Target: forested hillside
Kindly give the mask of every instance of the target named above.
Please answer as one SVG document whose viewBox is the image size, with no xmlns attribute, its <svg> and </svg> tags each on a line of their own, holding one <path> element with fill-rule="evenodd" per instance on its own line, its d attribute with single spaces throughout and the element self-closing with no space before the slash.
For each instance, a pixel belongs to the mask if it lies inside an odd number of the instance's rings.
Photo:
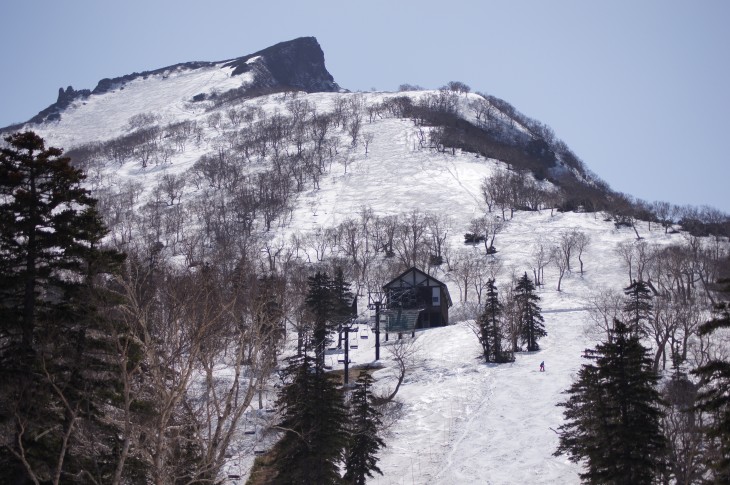
<svg viewBox="0 0 730 485">
<path fill-rule="evenodd" d="M 340 91 L 314 49 L 306 76 L 280 69 L 276 56 L 301 52 L 295 40 L 230 62 L 185 64 L 113 80 L 94 92 L 65 91 L 51 111 L 5 138 L 0 159 L 3 275 L 0 287 L 2 381 L 0 466 L 14 483 L 207 483 L 216 481 L 270 483 L 360 483 L 576 483 L 623 475 L 629 483 L 717 481 L 727 478 L 727 313 L 724 288 L 728 261 L 727 216 L 714 209 L 645 202 L 611 190 L 547 126 L 520 113 L 506 102 L 455 81 L 435 91 L 408 86 L 395 93 Z M 383 292 L 384 285 L 413 266 L 445 284 L 451 296 L 448 327 L 401 329 L 404 303 Z M 635 448 L 596 439 L 632 419 L 646 427 L 622 440 Z M 644 382 L 619 402 L 622 365 Z M 644 408 L 644 414 L 620 414 L 615 408 Z M 604 450 L 617 450 L 619 458 L 601 461 Z M 350 384 L 341 385 L 346 362 Z M 377 335 L 383 351 L 376 361 Z"/>
</svg>

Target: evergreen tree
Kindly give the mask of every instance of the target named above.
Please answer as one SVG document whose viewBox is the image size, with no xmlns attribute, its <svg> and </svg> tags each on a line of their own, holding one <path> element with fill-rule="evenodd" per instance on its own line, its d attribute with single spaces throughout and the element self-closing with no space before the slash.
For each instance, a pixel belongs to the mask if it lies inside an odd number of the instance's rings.
<svg viewBox="0 0 730 485">
<path fill-rule="evenodd" d="M 547 335 L 547 333 L 544 328 L 544 320 L 541 314 L 541 310 L 537 302 L 541 299 L 534 293 L 535 287 L 525 271 L 524 276 L 519 279 L 515 290 L 515 298 L 518 305 L 520 334 L 522 342 L 527 345 L 527 351 L 536 351 L 540 349 L 537 340 Z"/>
<path fill-rule="evenodd" d="M 730 361 L 726 359 L 713 359 L 694 370 L 693 374 L 699 376 L 701 387 L 697 397 L 697 409 L 707 414 L 709 421 L 705 430 L 708 446 L 707 460 L 712 472 L 712 483 L 721 484 L 730 483 Z M 730 305 L 724 302 L 717 305 L 715 311 L 715 317 L 701 326 L 700 331 L 701 335 L 709 335 L 718 330 L 725 329 L 730 329 Z"/>
<path fill-rule="evenodd" d="M 634 280 L 632 284 L 624 289 L 624 293 L 629 298 L 624 308 L 628 318 L 628 324 L 631 331 L 641 336 L 645 335 L 645 324 L 649 322 L 651 317 L 652 303 L 652 296 L 649 288 L 647 284 L 641 280 Z"/>
<path fill-rule="evenodd" d="M 346 281 L 341 267 L 338 267 L 335 272 L 335 275 L 332 281 L 332 298 L 333 300 L 332 319 L 337 328 L 338 334 L 338 348 L 342 348 L 342 326 L 351 320 L 353 315 L 352 306 L 354 297 L 350 288 L 350 283 Z"/>
<path fill-rule="evenodd" d="M 351 284 L 345 280 L 343 272 L 341 267 L 338 267 L 335 272 L 335 275 L 332 281 L 332 291 L 333 305 L 332 314 L 333 318 L 340 320 L 348 320 L 352 315 L 352 306 L 354 297 L 351 288 Z"/>
<path fill-rule="evenodd" d="M 7 480 L 21 482 L 31 480 L 57 483 L 73 476 L 91 476 L 104 482 L 114 465 L 114 448 L 118 434 L 105 413 L 110 413 L 117 384 L 111 352 L 114 348 L 96 303 L 101 302 L 97 275 L 117 270 L 124 257 L 114 251 L 100 249 L 100 243 L 106 231 L 95 209 L 95 202 L 81 185 L 84 177 L 57 148 L 46 148 L 43 140 L 32 132 L 12 134 L 5 138 L 7 145 L 0 150 L 0 342 L 0 380 L 3 384 L 0 403 L 0 427 L 6 436 L 11 437 L 0 450 L 0 466 Z"/>
<path fill-rule="evenodd" d="M 351 415 L 350 433 L 345 463 L 346 469 L 344 480 L 347 484 L 360 485 L 365 485 L 367 477 L 373 478 L 373 471 L 382 475 L 382 471 L 377 467 L 377 452 L 386 445 L 378 435 L 381 424 L 381 413 L 375 408 L 371 391 L 373 380 L 372 376 L 366 372 L 362 372 L 358 378 L 350 401 Z"/>
<path fill-rule="evenodd" d="M 333 329 L 332 323 L 332 319 L 334 311 L 334 302 L 332 286 L 332 282 L 327 273 L 318 271 L 314 276 L 308 278 L 308 291 L 306 297 L 305 303 L 312 322 L 311 339 L 311 345 L 309 346 L 313 351 L 320 367 L 323 367 L 324 361 L 325 350 L 329 341 L 329 335 Z"/>
<path fill-rule="evenodd" d="M 564 415 L 567 422 L 560 427 L 560 443 L 555 455 L 567 453 L 573 461 L 585 460 L 587 471 L 580 476 L 586 484 L 651 484 L 662 468 L 662 460 L 665 449 L 665 440 L 661 432 L 660 424 L 661 412 L 659 406 L 661 399 L 656 389 L 657 377 L 653 372 L 647 350 L 641 344 L 638 338 L 622 322 L 616 321 L 612 342 L 597 345 L 596 364 L 583 365 L 577 380 L 566 393 L 570 395 L 569 399 L 560 405 L 566 408 Z"/>
<path fill-rule="evenodd" d="M 330 334 L 336 330 L 341 336 L 341 326 L 352 317 L 351 307 L 353 298 L 349 283 L 345 281 L 342 270 L 338 268 L 334 279 L 330 279 L 326 272 L 318 272 L 308 279 L 308 291 L 305 302 L 312 322 L 312 339 L 311 346 L 321 365 L 324 365 L 324 356 L 326 347 L 331 342 Z M 337 340 L 341 347 L 341 341 Z"/>
<path fill-rule="evenodd" d="M 24 352 L 33 352 L 36 336 L 36 321 L 39 315 L 51 310 L 57 300 L 47 293 L 52 289 L 62 290 L 72 285 L 72 279 L 63 276 L 69 273 L 84 274 L 82 255 L 88 253 L 89 232 L 98 217 L 94 211 L 94 202 L 81 184 L 85 177 L 81 171 L 72 167 L 69 158 L 63 157 L 60 148 L 46 148 L 43 140 L 33 132 L 11 134 L 5 138 L 8 146 L 0 150 L 0 246 L 2 279 L 0 283 L 4 330 L 14 335 L 12 340 L 19 340 Z"/>
<path fill-rule="evenodd" d="M 511 354 L 503 350 L 502 343 L 505 337 L 502 327 L 502 305 L 499 299 L 498 292 L 493 279 L 489 279 L 487 284 L 484 309 L 478 320 L 479 339 L 483 349 L 483 354 L 486 362 L 491 362 L 500 363 L 512 361 Z"/>
<path fill-rule="evenodd" d="M 304 356 L 291 358 L 285 370 L 285 375 L 290 381 L 282 390 L 276 404 L 282 412 L 283 418 L 279 426 L 285 433 L 273 450 L 274 458 L 273 467 L 277 476 L 270 482 L 276 484 L 333 484 L 340 483 L 339 464 L 343 459 L 348 437 L 347 430 L 348 416 L 342 391 L 338 386 L 337 377 L 320 369 L 315 359 L 305 354 Z"/>
</svg>

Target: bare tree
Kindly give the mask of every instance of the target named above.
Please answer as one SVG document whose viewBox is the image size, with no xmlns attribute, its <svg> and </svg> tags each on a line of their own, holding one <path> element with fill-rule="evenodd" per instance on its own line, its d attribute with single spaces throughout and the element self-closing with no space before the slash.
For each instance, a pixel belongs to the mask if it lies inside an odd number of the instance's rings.
<svg viewBox="0 0 730 485">
<path fill-rule="evenodd" d="M 404 267 L 417 266 L 419 262 L 426 259 L 425 249 L 426 223 L 426 217 L 416 209 L 400 220 L 396 240 L 395 249 Z"/>
<path fill-rule="evenodd" d="M 652 317 L 647 319 L 644 326 L 644 330 L 649 337 L 653 339 L 654 354 L 653 369 L 655 373 L 659 371 L 660 362 L 664 363 L 663 368 L 666 368 L 666 348 L 680 327 L 680 314 L 683 305 L 676 305 L 671 301 L 665 298 L 657 298 L 653 300 Z"/>
<path fill-rule="evenodd" d="M 558 271 L 558 276 L 557 291 L 560 292 L 562 280 L 565 274 L 569 269 L 569 260 L 564 250 L 559 246 L 554 246 L 551 251 L 551 255 L 550 259 L 553 263 Z"/>
<path fill-rule="evenodd" d="M 598 334 L 598 339 L 608 342 L 612 342 L 613 335 L 614 321 L 623 319 L 623 308 L 625 304 L 624 294 L 612 289 L 600 289 L 588 296 L 587 301 L 590 317 Z"/>
<path fill-rule="evenodd" d="M 574 239 L 575 247 L 580 265 L 580 271 L 581 277 L 584 273 L 584 263 L 582 258 L 584 253 L 586 249 L 590 243 L 590 237 L 585 233 L 580 231 L 574 230 Z"/>
<path fill-rule="evenodd" d="M 395 363 L 395 372 L 396 384 L 392 391 L 386 395 L 376 396 L 375 401 L 379 406 L 394 400 L 408 372 L 412 367 L 420 349 L 417 343 L 417 338 L 402 338 L 393 341 L 385 346 L 388 351 L 389 356 Z"/>
<path fill-rule="evenodd" d="M 473 285 L 474 291 L 477 297 L 477 306 L 481 306 L 483 293 L 487 288 L 490 280 L 495 281 L 501 272 L 503 264 L 501 260 L 494 258 L 488 258 L 482 257 L 476 259 L 475 270 L 473 281 Z"/>
<path fill-rule="evenodd" d="M 451 81 L 443 88 L 462 94 L 467 94 L 472 90 L 469 86 L 462 82 L 458 81 Z"/>
<path fill-rule="evenodd" d="M 622 259 L 628 271 L 630 284 L 636 279 L 649 282 L 650 278 L 651 266 L 655 261 L 656 249 L 643 240 L 638 240 L 631 242 L 623 242 L 618 244 L 615 250 L 617 255 Z"/>
<path fill-rule="evenodd" d="M 505 226 L 505 222 L 501 219 L 497 217 L 487 215 L 473 219 L 470 223 L 470 230 L 474 234 L 483 238 L 486 253 L 489 254 L 496 252 L 494 245 L 495 240 L 497 235 L 502 232 Z"/>
<path fill-rule="evenodd" d="M 657 201 L 652 204 L 652 209 L 657 218 L 659 222 L 664 228 L 666 234 L 674 222 L 674 218 L 676 217 L 676 206 L 673 205 L 667 202 Z"/>
<path fill-rule="evenodd" d="M 622 259 L 628 271 L 629 280 L 629 284 L 633 282 L 634 280 L 633 270 L 634 266 L 634 261 L 636 257 L 636 252 L 633 243 L 629 242 L 620 242 L 615 249 L 616 254 Z"/>
<path fill-rule="evenodd" d="M 544 269 L 552 262 L 553 254 L 551 250 L 552 247 L 550 243 L 545 241 L 541 238 L 538 238 L 533 247 L 532 254 L 532 264 L 533 274 L 536 286 L 544 285 Z"/>
<path fill-rule="evenodd" d="M 169 199 L 169 205 L 174 205 L 176 199 L 179 204 L 185 187 L 186 181 L 184 176 L 170 173 L 166 173 L 161 177 L 159 186 L 163 192 Z"/>
<path fill-rule="evenodd" d="M 573 252 L 576 246 L 576 235 L 578 231 L 574 229 L 574 230 L 562 232 L 560 235 L 559 244 L 559 248 L 562 253 L 562 258 L 566 266 L 567 271 L 570 273 L 571 269 L 570 265 Z"/>
<path fill-rule="evenodd" d="M 148 265 L 135 263 L 133 258 L 125 278 L 118 280 L 125 302 L 120 309 L 133 330 L 131 337 L 137 344 L 143 358 L 144 370 L 129 368 L 137 373 L 144 372 L 144 387 L 136 388 L 137 399 L 143 395 L 154 403 L 156 410 L 144 431 L 148 439 L 131 444 L 149 451 L 152 483 L 167 484 L 172 476 L 194 481 L 214 480 L 225 462 L 228 449 L 237 432 L 240 420 L 271 368 L 272 360 L 265 357 L 276 341 L 271 332 L 279 332 L 277 326 L 254 316 L 257 311 L 249 298 L 250 287 L 225 281 L 213 267 L 201 272 L 180 271 L 158 266 L 151 272 Z M 187 457 L 179 452 L 192 442 L 196 442 L 197 455 Z M 221 376 L 215 369 L 224 362 L 231 373 Z M 134 431 L 131 423 L 125 423 L 127 438 L 132 440 Z M 140 381 L 127 372 L 127 384 Z"/>
<path fill-rule="evenodd" d="M 430 253 L 429 264 L 438 266 L 444 262 L 444 254 L 447 249 L 447 243 L 452 224 L 449 216 L 440 214 L 426 214 L 425 221 L 428 232 L 428 245 Z"/>
<path fill-rule="evenodd" d="M 363 142 L 365 149 L 365 154 L 367 157 L 369 147 L 375 137 L 374 133 L 370 132 L 368 132 L 363 135 Z"/>
<path fill-rule="evenodd" d="M 479 261 L 483 259 L 483 256 L 473 250 L 462 249 L 457 251 L 452 258 L 450 270 L 460 291 L 460 302 L 465 303 L 468 299 L 468 289 L 473 283 L 476 276 L 479 271 Z"/>
</svg>

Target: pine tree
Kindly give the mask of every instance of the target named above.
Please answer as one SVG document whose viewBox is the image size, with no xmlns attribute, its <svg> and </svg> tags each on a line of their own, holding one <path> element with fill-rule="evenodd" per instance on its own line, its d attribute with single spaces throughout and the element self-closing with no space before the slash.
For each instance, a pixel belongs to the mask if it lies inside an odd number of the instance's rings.
<svg viewBox="0 0 730 485">
<path fill-rule="evenodd" d="M 0 150 L 0 339 L 0 379 L 3 383 L 3 398 L 0 402 L 0 426 L 13 437 L 0 453 L 0 467 L 9 481 L 39 480 L 57 483 L 83 471 L 98 478 L 107 477 L 114 458 L 113 447 L 119 434 L 104 414 L 109 413 L 117 385 L 111 353 L 115 345 L 109 339 L 96 302 L 100 302 L 97 275 L 117 270 L 124 257 L 114 251 L 101 249 L 100 243 L 106 231 L 95 208 L 95 201 L 81 185 L 85 177 L 81 171 L 73 168 L 60 149 L 45 147 L 44 141 L 33 132 L 11 134 L 5 138 L 7 145 Z"/>
<path fill-rule="evenodd" d="M 332 320 L 334 305 L 332 282 L 327 273 L 318 271 L 314 276 L 308 278 L 308 290 L 305 302 L 312 322 L 311 343 L 310 347 L 313 351 L 321 367 L 324 361 L 325 350 L 329 342 L 329 335 L 333 329 Z"/>
<path fill-rule="evenodd" d="M 346 281 L 341 267 L 338 267 L 335 272 L 335 275 L 332 281 L 332 293 L 333 305 L 331 318 L 338 331 L 338 348 L 342 348 L 342 326 L 352 319 L 352 305 L 354 297 L 350 288 L 350 283 Z"/>
<path fill-rule="evenodd" d="M 377 452 L 386 445 L 378 435 L 379 429 L 382 424 L 381 414 L 374 406 L 371 390 L 373 379 L 369 373 L 363 371 L 358 378 L 350 401 L 351 415 L 350 433 L 345 463 L 346 471 L 344 478 L 344 482 L 355 485 L 366 485 L 366 476 L 372 478 L 374 472 L 382 475 L 382 471 L 377 467 Z"/>
<path fill-rule="evenodd" d="M 499 299 L 498 292 L 493 279 L 489 279 L 487 284 L 484 309 L 478 320 L 479 338 L 483 350 L 483 354 L 486 362 L 491 362 L 500 363 L 512 361 L 511 354 L 503 350 L 502 343 L 505 337 L 502 327 L 502 305 Z"/>
<path fill-rule="evenodd" d="M 350 290 L 350 284 L 345 281 L 342 270 L 338 269 L 333 280 L 324 272 L 318 272 L 313 276 L 308 278 L 308 291 L 305 302 L 312 322 L 312 338 L 311 346 L 322 366 L 324 362 L 325 349 L 331 341 L 330 336 L 332 332 L 341 330 L 342 324 L 351 318 L 351 308 L 353 296 Z"/>
<path fill-rule="evenodd" d="M 536 351 L 540 348 L 537 340 L 547 335 L 547 333 L 544 328 L 544 320 L 541 314 L 541 310 L 537 302 L 541 299 L 534 293 L 535 287 L 525 271 L 524 276 L 519 279 L 515 290 L 515 298 L 517 302 L 519 314 L 519 318 L 520 334 L 522 342 L 527 345 L 527 351 Z"/>
<path fill-rule="evenodd" d="M 629 298 L 624 308 L 624 310 L 628 316 L 628 324 L 632 332 L 641 336 L 645 335 L 645 324 L 649 322 L 653 306 L 651 302 L 652 296 L 648 286 L 643 280 L 634 280 L 632 284 L 624 289 L 624 293 Z"/>
<path fill-rule="evenodd" d="M 566 453 L 574 461 L 585 460 L 587 471 L 580 476 L 586 484 L 652 484 L 662 467 L 665 442 L 660 425 L 661 412 L 659 408 L 661 399 L 655 387 L 658 379 L 653 372 L 647 350 L 622 322 L 616 321 L 612 342 L 598 345 L 596 363 L 582 366 L 578 379 L 566 393 L 570 395 L 569 399 L 560 405 L 566 408 L 564 415 L 567 423 L 560 427 L 560 443 L 555 455 Z"/>
<path fill-rule="evenodd" d="M 12 134 L 4 139 L 9 145 L 0 151 L 0 245 L 2 278 L 0 288 L 3 305 L 4 329 L 18 336 L 25 352 L 33 352 L 36 336 L 36 321 L 39 315 L 50 310 L 56 300 L 49 295 L 41 297 L 42 290 L 66 288 L 72 283 L 62 275 L 69 273 L 83 274 L 84 270 L 81 255 L 87 252 L 88 240 L 85 229 L 96 218 L 93 212 L 94 202 L 81 184 L 85 177 L 81 171 L 73 168 L 60 149 L 46 148 L 43 140 L 33 132 Z"/>
<path fill-rule="evenodd" d="M 339 320 L 348 320 L 352 315 L 353 294 L 351 290 L 351 284 L 345 280 L 343 272 L 341 267 L 338 267 L 335 272 L 335 275 L 332 281 L 332 295 L 333 301 L 332 318 Z"/>
<path fill-rule="evenodd" d="M 284 430 L 284 435 L 273 449 L 274 459 L 273 467 L 277 476 L 270 483 L 279 484 L 334 484 L 340 482 L 339 465 L 343 458 L 348 437 L 347 430 L 348 416 L 342 391 L 338 386 L 337 377 L 323 371 L 317 364 L 317 360 L 306 354 L 303 356 L 290 359 L 284 375 L 291 381 L 281 390 L 277 404 L 283 415 L 279 428 Z"/>
<path fill-rule="evenodd" d="M 697 397 L 697 409 L 708 414 L 709 422 L 706 427 L 707 441 L 709 445 L 708 464 L 713 474 L 712 483 L 721 484 L 730 483 L 730 361 L 726 359 L 713 359 L 694 370 L 693 374 L 699 376 L 701 387 Z M 725 302 L 718 304 L 715 309 L 715 317 L 701 326 L 700 331 L 701 335 L 709 335 L 720 329 L 730 329 L 730 305 Z"/>
</svg>

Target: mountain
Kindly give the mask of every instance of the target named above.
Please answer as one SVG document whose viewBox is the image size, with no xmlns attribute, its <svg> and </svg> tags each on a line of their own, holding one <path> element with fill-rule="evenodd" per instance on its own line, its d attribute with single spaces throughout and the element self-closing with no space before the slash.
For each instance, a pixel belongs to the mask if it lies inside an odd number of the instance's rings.
<svg viewBox="0 0 730 485">
<path fill-rule="evenodd" d="M 728 247 L 723 239 L 694 237 L 680 229 L 676 214 L 661 216 L 658 210 L 644 218 L 596 177 L 547 126 L 520 113 L 503 100 L 455 85 L 437 90 L 357 93 L 342 91 L 324 66 L 324 55 L 314 39 L 304 37 L 229 61 L 188 63 L 103 81 L 92 91 L 60 90 L 59 101 L 21 127 L 38 132 L 51 145 L 61 147 L 89 175 L 87 180 L 110 230 L 108 242 L 150 264 L 161 259 L 188 272 L 214 267 L 225 273 L 248 269 L 258 276 L 275 274 L 285 280 L 289 325 L 281 356 L 295 352 L 305 278 L 316 269 L 342 267 L 362 303 L 377 297 L 384 283 L 414 264 L 447 284 L 454 303 L 450 326 L 416 331 L 407 373 L 397 397 L 401 404 L 392 410 L 379 465 L 384 473 L 368 483 L 495 483 L 578 484 L 581 466 L 555 455 L 564 394 L 584 360 L 580 355 L 604 337 L 600 325 L 602 294 L 618 295 L 635 277 L 652 280 L 657 296 L 667 295 L 659 321 L 670 322 L 673 301 L 697 301 L 697 323 L 709 309 L 704 283 L 714 278 L 714 265 Z M 483 363 L 480 346 L 469 323 L 477 314 L 486 278 L 495 278 L 500 294 L 507 294 L 521 275 L 537 276 L 541 267 L 544 273 L 538 292 L 548 335 L 537 352 L 518 352 L 515 362 L 501 365 Z M 226 457 L 225 476 L 247 476 L 256 453 L 268 450 L 277 435 L 268 409 L 275 400 L 278 380 L 274 375 L 261 392 L 261 408 L 252 405 Z M 705 350 L 694 329 L 676 324 L 670 340 L 662 340 L 666 327 L 659 328 L 656 341 L 647 340 L 660 370 L 669 373 L 672 348 L 667 342 L 683 345 L 689 360 Z M 369 308 L 361 303 L 356 339 L 361 343 L 350 354 L 355 365 L 372 364 L 375 355 Z M 387 349 L 395 347 L 397 334 L 392 334 L 382 353 L 382 368 L 374 371 L 377 392 L 388 393 L 397 379 L 396 362 Z M 555 263 L 573 234 L 584 234 L 590 242 L 580 256 L 573 253 L 572 272 Z M 483 231 L 489 222 L 494 252 L 479 244 L 465 243 L 465 234 Z M 192 383 L 188 390 L 193 406 L 207 400 Z M 336 370 L 342 370 L 339 353 L 329 352 L 326 363 Z M 222 363 L 215 372 L 221 386 L 232 378 Z M 539 362 L 545 361 L 547 372 L 538 372 Z"/>
<path fill-rule="evenodd" d="M 94 90 L 86 89 L 76 90 L 71 86 L 59 89 L 58 100 L 29 120 L 29 125 L 60 120 L 62 113 L 75 102 L 86 102 L 89 98 L 118 90 L 137 80 L 157 76 L 165 78 L 173 74 L 189 73 L 219 69 L 230 72 L 231 77 L 241 76 L 241 83 L 236 89 L 240 90 L 240 94 L 254 90 L 291 88 L 308 92 L 336 92 L 341 90 L 325 67 L 323 52 L 315 37 L 303 37 L 277 44 L 252 54 L 234 59 L 216 62 L 187 62 L 149 71 L 131 74 L 111 79 L 107 78 L 100 80 Z M 192 97 L 196 100 L 202 100 L 211 93 L 201 92 Z M 0 131 L 11 131 L 6 127 Z M 251 76 L 242 76 L 249 72 Z"/>
</svg>

